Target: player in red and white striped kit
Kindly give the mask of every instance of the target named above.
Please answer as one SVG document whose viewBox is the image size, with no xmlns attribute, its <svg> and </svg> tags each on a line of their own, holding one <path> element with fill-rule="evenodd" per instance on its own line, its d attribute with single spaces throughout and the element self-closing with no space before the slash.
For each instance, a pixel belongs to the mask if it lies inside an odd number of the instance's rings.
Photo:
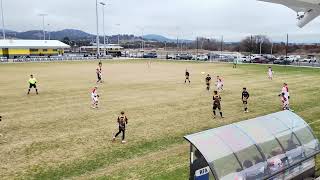
<svg viewBox="0 0 320 180">
<path fill-rule="evenodd" d="M 282 93 L 280 97 L 281 97 L 282 106 L 282 110 L 290 110 L 289 105 L 289 101 L 287 97 L 286 98 L 285 93 Z"/>
<path fill-rule="evenodd" d="M 283 110 L 287 110 L 294 111 L 290 109 L 290 105 L 289 101 L 290 97 L 288 85 L 287 83 L 284 83 L 282 88 L 281 93 L 279 96 L 281 97 L 281 99 L 283 106 Z"/>
<path fill-rule="evenodd" d="M 98 87 L 94 87 L 91 93 L 92 104 L 92 108 L 98 108 L 98 102 L 99 94 L 98 96 L 97 91 Z"/>
</svg>

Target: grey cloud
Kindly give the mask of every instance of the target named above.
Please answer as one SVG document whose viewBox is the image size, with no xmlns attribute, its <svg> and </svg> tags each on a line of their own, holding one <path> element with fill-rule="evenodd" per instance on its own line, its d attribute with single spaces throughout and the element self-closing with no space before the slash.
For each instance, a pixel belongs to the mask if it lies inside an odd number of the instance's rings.
<svg viewBox="0 0 320 180">
<path fill-rule="evenodd" d="M 226 40 L 231 41 L 238 40 L 249 34 L 265 34 L 270 36 L 275 39 L 279 39 L 287 33 L 293 34 L 299 36 L 299 41 L 304 34 L 309 38 L 314 34 L 319 34 L 320 24 L 320 18 L 317 19 L 303 29 L 296 27 L 295 13 L 288 8 L 278 5 L 260 2 L 253 0 L 107 0 L 108 5 L 105 10 L 106 14 L 106 34 L 131 33 L 142 35 L 142 26 L 145 33 L 154 33 L 168 36 L 172 38 L 176 37 L 193 38 L 197 36 L 218 37 L 224 35 Z M 42 29 L 41 18 L 37 16 L 40 13 L 46 13 L 50 15 L 46 19 L 46 24 L 50 24 L 49 30 L 58 30 L 68 28 L 74 28 L 83 30 L 91 33 L 95 33 L 95 0 L 3 0 L 5 9 L 5 16 L 6 28 L 21 31 L 36 29 Z M 99 7 L 101 23 L 101 7 Z M 117 27 L 115 24 L 121 24 Z M 314 35 L 315 40 L 318 37 Z"/>
</svg>

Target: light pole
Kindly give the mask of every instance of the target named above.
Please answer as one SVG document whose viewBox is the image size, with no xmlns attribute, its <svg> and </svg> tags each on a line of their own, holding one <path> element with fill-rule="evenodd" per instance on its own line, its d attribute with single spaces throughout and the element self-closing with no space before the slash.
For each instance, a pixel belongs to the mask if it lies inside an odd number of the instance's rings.
<svg viewBox="0 0 320 180">
<path fill-rule="evenodd" d="M 51 33 L 49 28 L 50 24 L 47 24 L 48 28 L 48 31 L 47 32 L 49 37 L 48 38 L 50 41 L 51 39 Z"/>
<path fill-rule="evenodd" d="M 100 53 L 100 46 L 99 31 L 99 24 L 98 9 L 98 0 L 96 0 L 96 28 L 97 34 L 96 38 L 97 52 L 97 59 L 99 59 Z"/>
<path fill-rule="evenodd" d="M 222 60 L 223 44 L 224 42 L 224 37 L 222 34 L 221 38 L 221 42 L 220 47 L 221 45 L 220 49 L 221 47 L 220 51 L 221 50 L 220 56 L 220 60 Z"/>
<path fill-rule="evenodd" d="M 6 39 L 5 32 L 4 16 L 3 5 L 3 0 L 1 0 L 1 11 L 2 15 L 1 13 L 2 17 L 2 27 L 3 39 L 5 40 Z"/>
<path fill-rule="evenodd" d="M 144 37 L 143 39 L 144 35 L 144 27 L 142 27 L 136 26 L 137 29 L 141 31 L 141 51 L 140 49 L 141 52 L 144 51 Z"/>
<path fill-rule="evenodd" d="M 142 27 L 142 50 L 144 53 L 144 42 L 145 44 L 144 39 L 144 29 Z"/>
<path fill-rule="evenodd" d="M 45 29 L 45 16 L 48 16 L 48 14 L 39 14 L 40 17 L 42 17 L 42 21 L 43 31 L 43 40 L 46 40 Z"/>
<path fill-rule="evenodd" d="M 265 41 L 261 40 L 260 45 L 260 57 L 262 54 L 262 45 L 264 42 Z"/>
<path fill-rule="evenodd" d="M 100 2 L 101 6 L 102 5 L 103 19 L 103 28 L 104 42 L 104 54 L 103 52 L 104 56 L 106 56 L 106 42 L 105 27 L 105 10 L 104 12 L 106 4 L 104 2 Z"/>
</svg>

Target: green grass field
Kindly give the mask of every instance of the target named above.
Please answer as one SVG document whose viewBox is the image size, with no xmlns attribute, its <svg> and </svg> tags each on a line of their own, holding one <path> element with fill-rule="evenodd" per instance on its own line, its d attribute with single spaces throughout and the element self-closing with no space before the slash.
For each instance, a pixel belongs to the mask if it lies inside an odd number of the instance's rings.
<svg viewBox="0 0 320 180">
<path fill-rule="evenodd" d="M 188 179 L 188 158 L 189 144 L 182 138 L 185 135 L 278 111 L 280 110 L 280 101 L 278 95 L 284 81 L 289 84 L 291 99 L 291 107 L 309 123 L 320 120 L 320 69 L 286 67 L 274 66 L 275 78 L 272 82 L 267 79 L 267 66 L 261 65 L 240 65 L 237 69 L 233 69 L 231 64 L 218 64 L 187 62 L 175 62 L 157 61 L 152 63 L 152 68 L 148 70 L 146 61 L 130 61 L 109 61 L 103 63 L 104 75 L 104 83 L 100 85 L 98 91 L 101 96 L 99 109 L 90 109 L 90 91 L 95 85 L 95 70 L 97 62 L 24 63 L 18 64 L 0 64 L 0 114 L 3 120 L 0 124 L 0 159 L 0 179 L 165 179 Z M 212 92 L 206 92 L 204 78 L 201 72 L 224 76 L 225 90 L 221 93 L 223 111 L 226 119 L 212 119 L 211 98 Z M 116 117 L 122 109 L 130 119 L 127 130 L 127 144 L 121 144 L 119 138 L 116 143 L 111 142 L 112 134 L 117 130 Z M 250 113 L 242 113 L 241 91 L 243 87 L 247 87 L 251 95 L 249 106 Z M 38 81 L 39 95 L 32 94 L 26 95 L 28 85 L 27 81 L 30 74 L 34 74 Z M 184 72 L 187 67 L 191 74 L 191 85 L 184 85 Z M 312 125 L 317 136 L 320 136 L 319 122 Z"/>
</svg>

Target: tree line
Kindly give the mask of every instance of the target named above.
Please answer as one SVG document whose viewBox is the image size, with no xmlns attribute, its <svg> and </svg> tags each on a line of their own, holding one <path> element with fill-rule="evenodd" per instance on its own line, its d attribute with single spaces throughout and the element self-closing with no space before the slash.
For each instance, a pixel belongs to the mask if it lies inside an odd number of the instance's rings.
<svg viewBox="0 0 320 180">
<path fill-rule="evenodd" d="M 136 37 L 133 35 L 120 35 L 120 45 L 126 48 L 133 49 L 137 49 L 142 48 L 142 42 L 144 42 L 144 48 L 148 49 L 167 48 L 175 48 L 183 50 L 198 49 L 213 51 L 224 51 L 243 52 L 255 54 L 260 54 L 260 46 L 261 48 L 261 54 L 281 54 L 283 55 L 287 53 L 320 53 L 320 44 L 295 44 L 289 43 L 287 47 L 286 42 L 272 42 L 268 37 L 264 35 L 260 35 L 248 36 L 243 39 L 239 42 L 227 43 L 222 41 L 222 39 L 207 38 L 203 37 L 198 37 L 193 41 L 181 41 L 177 40 L 176 42 L 171 41 L 169 42 L 160 42 L 156 41 L 144 40 L 140 37 Z M 90 46 L 96 39 L 76 39 L 72 40 L 66 37 L 61 40 L 72 47 Z M 118 34 L 113 36 L 107 37 L 109 43 L 118 44 Z M 103 43 L 103 37 L 101 37 L 99 42 Z"/>
</svg>

